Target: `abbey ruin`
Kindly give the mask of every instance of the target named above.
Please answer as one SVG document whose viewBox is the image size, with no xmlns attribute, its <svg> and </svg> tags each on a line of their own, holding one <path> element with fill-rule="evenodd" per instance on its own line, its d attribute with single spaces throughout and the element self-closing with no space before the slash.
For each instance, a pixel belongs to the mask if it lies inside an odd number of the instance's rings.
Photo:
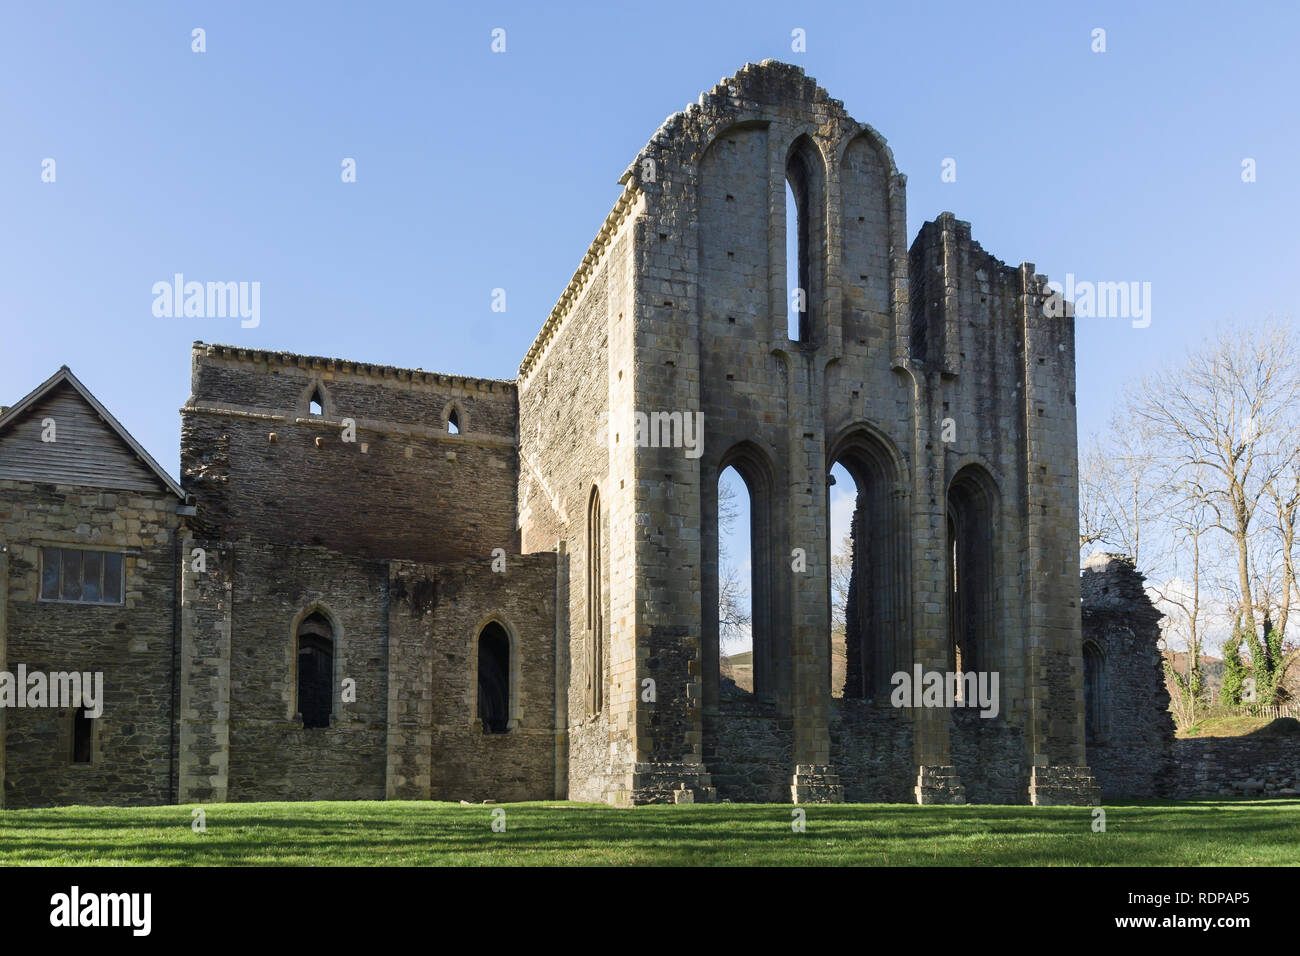
<svg viewBox="0 0 1300 956">
<path fill-rule="evenodd" d="M 908 246 L 904 183 L 885 141 L 795 67 L 770 61 L 746 66 L 666 121 L 622 176 L 623 191 L 511 381 L 478 379 L 274 351 L 194 343 L 191 392 L 181 411 L 181 480 L 174 483 L 66 368 L 0 417 L 0 669 L 103 672 L 104 713 L 91 721 L 75 709 L 0 709 L 0 791 L 5 806 L 317 799 L 567 799 L 624 804 L 713 801 L 1095 804 L 1108 780 L 1141 791 L 1155 775 L 1129 763 L 1094 780 L 1088 745 L 1098 674 L 1087 668 L 1081 627 L 1073 319 L 1050 315 L 1046 277 L 993 259 L 951 213 L 926 223 Z M 734 466 L 751 494 L 753 693 L 720 694 L 718 477 Z M 829 471 L 839 463 L 854 477 L 858 498 L 846 679 L 831 685 Z M 967 707 L 892 704 L 896 674 L 998 675 L 996 717 Z M 786 187 L 797 199 L 797 255 L 787 262 Z M 787 324 L 791 289 L 802 306 L 796 328 Z"/>
</svg>

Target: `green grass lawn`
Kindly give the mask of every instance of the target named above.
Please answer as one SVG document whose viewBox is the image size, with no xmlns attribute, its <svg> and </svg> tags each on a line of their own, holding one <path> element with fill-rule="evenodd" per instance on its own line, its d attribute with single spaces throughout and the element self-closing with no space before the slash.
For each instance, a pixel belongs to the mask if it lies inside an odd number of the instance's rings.
<svg viewBox="0 0 1300 956">
<path fill-rule="evenodd" d="M 1177 736 L 1186 738 L 1191 737 L 1236 737 L 1254 733 L 1261 730 L 1272 722 L 1270 718 L 1264 718 L 1245 716 L 1222 716 L 1202 719 L 1178 732 Z"/>
<path fill-rule="evenodd" d="M 982 865 L 1294 865 L 1300 862 L 1300 800 L 1228 800 L 1106 806 L 1106 832 L 1093 832 L 1092 808 L 1043 808 L 1008 806 L 926 807 L 907 805 L 807 805 L 805 833 L 792 831 L 792 806 L 727 804 L 616 809 L 598 805 L 549 802 L 473 806 L 418 802 L 336 802 L 206 805 L 206 834 L 192 831 L 192 806 L 121 809 L 80 807 L 0 811 L 0 865 Z M 505 832 L 492 832 L 493 810 L 505 810 Z"/>
</svg>

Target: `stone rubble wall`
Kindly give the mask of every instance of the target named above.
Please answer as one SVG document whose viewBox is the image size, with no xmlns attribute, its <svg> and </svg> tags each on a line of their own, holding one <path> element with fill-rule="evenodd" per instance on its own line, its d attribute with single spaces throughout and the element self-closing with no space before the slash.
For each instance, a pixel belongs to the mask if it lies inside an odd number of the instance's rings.
<svg viewBox="0 0 1300 956">
<path fill-rule="evenodd" d="M 1168 787 L 1170 797 L 1178 799 L 1212 796 L 1294 797 L 1300 795 L 1300 735 L 1293 732 L 1290 736 L 1254 736 L 1223 738 L 1181 738 L 1174 743 L 1172 784 Z"/>
</svg>

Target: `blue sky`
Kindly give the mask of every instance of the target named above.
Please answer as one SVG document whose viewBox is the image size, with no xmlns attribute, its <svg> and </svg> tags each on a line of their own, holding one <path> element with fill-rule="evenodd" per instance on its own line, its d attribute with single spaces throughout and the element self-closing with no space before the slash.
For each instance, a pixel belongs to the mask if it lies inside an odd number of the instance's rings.
<svg viewBox="0 0 1300 956">
<path fill-rule="evenodd" d="M 798 64 L 887 139 L 908 182 L 909 236 L 944 209 L 972 223 L 975 240 L 1007 263 L 1029 260 L 1053 277 L 1152 283 L 1152 325 L 1142 330 L 1119 318 L 1078 322 L 1078 392 L 1081 436 L 1101 427 L 1120 388 L 1180 353 L 1215 325 L 1296 313 L 1300 60 L 1292 50 L 1300 23 L 1295 6 L 942 4 L 754 3 L 702 3 L 519 5 L 180 3 L 7 3 L 0 17 L 0 404 L 10 404 L 66 362 L 174 475 L 193 339 L 328 355 L 490 377 L 510 377 L 619 192 L 617 178 L 664 118 L 746 62 L 774 57 Z M 261 325 L 244 330 L 236 319 L 155 318 L 151 287 L 179 272 L 192 279 L 261 282 Z M 357 183 L 340 182 L 343 158 L 356 159 Z M 506 29 L 506 53 L 491 52 L 491 30 Z M 191 52 L 192 28 L 206 30 L 206 53 Z M 1257 183 L 1241 182 L 1243 158 L 1256 160 Z M 491 311 L 492 289 L 506 289 L 507 312 Z M 1106 53 L 1091 52 L 1093 28 L 1106 30 Z M 941 182 L 941 163 L 956 159 L 957 182 Z M 806 53 L 790 50 L 793 29 L 806 31 Z M 55 159 L 56 182 L 41 182 L 43 159 Z"/>
</svg>

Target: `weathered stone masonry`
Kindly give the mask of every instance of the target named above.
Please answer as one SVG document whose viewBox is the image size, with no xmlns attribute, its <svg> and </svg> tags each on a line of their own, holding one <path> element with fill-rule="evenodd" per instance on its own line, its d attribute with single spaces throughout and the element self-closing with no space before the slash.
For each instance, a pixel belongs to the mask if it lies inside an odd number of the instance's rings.
<svg viewBox="0 0 1300 956">
<path fill-rule="evenodd" d="M 209 558 L 203 574 L 186 573 L 182 738 L 181 799 L 520 799 L 554 793 L 554 554 L 521 555 L 513 519 L 516 482 L 514 385 L 291 355 L 198 345 L 194 353 L 194 390 L 182 414 L 182 482 L 198 503 L 184 553 L 200 547 Z M 336 696 L 328 727 L 306 727 L 297 707 L 295 635 L 308 615 L 320 615 L 330 626 Z M 476 714 L 477 638 L 493 620 L 511 636 L 511 725 L 506 734 L 485 734 Z M 340 696 L 345 681 L 351 684 L 351 700 Z"/>
<path fill-rule="evenodd" d="M 1085 758 L 1077 568 L 1073 321 L 1045 316 L 1045 280 L 1029 265 L 1011 269 L 984 253 L 953 216 L 927 224 L 907 252 L 904 180 L 879 134 L 855 121 L 797 68 L 767 62 L 746 67 L 670 118 L 625 172 L 621 198 L 519 370 L 522 548 L 567 552 L 574 572 L 588 565 L 581 509 L 596 488 L 606 517 L 605 635 L 585 631 L 578 573 L 569 574 L 568 652 L 608 656 L 608 705 L 598 714 L 575 712 L 582 670 L 569 667 L 569 794 L 625 803 L 713 798 L 835 800 L 845 792 L 905 794 L 924 802 L 965 799 L 958 763 L 972 776 L 970 796 L 1090 803 L 1097 795 Z M 832 710 L 829 683 L 827 472 L 838 461 L 850 469 L 871 512 L 874 539 L 863 547 L 873 560 L 870 629 L 849 653 L 872 663 L 854 702 Z M 974 545 L 958 547 L 964 574 L 982 568 L 960 629 L 972 659 L 1002 675 L 1002 716 L 987 726 L 967 728 L 945 710 L 915 710 L 904 733 L 886 713 L 889 676 L 900 669 L 952 669 L 948 561 L 950 527 L 963 539 L 992 542 L 985 569 Z M 730 464 L 742 472 L 753 501 L 755 700 L 738 704 L 718 699 L 716 476 Z M 704 413 L 703 456 L 633 441 L 636 413 Z M 789 181 L 801 206 L 799 278 L 786 275 L 784 197 Z M 786 333 L 787 291 L 806 283 L 807 315 L 796 339 Z M 906 771 L 868 756 L 899 740 L 912 749 Z M 1014 768 L 989 775 L 981 769 L 1014 753 Z M 795 547 L 807 554 L 807 573 L 790 573 Z M 955 441 L 940 440 L 943 419 L 955 422 Z"/>
<path fill-rule="evenodd" d="M 181 410 L 181 486 L 147 467 L 124 431 L 99 436 L 116 469 L 94 492 L 62 485 L 48 448 L 33 477 L 0 486 L 1 661 L 92 658 L 117 675 L 111 712 L 97 728 L 102 775 L 60 764 L 55 724 L 1 715 L 0 778 L 9 804 L 297 799 L 576 799 L 628 804 L 719 800 L 1091 803 L 1098 797 L 1088 760 L 1078 572 L 1073 320 L 1047 316 L 1045 277 L 986 255 L 964 224 L 945 212 L 907 245 L 905 184 L 885 141 L 796 68 L 772 62 L 747 66 L 668 119 L 622 176 L 623 192 L 510 382 L 195 342 L 190 397 Z M 748 486 L 752 508 L 754 695 L 722 694 L 717 616 L 718 475 L 734 465 Z M 33 603 L 35 538 L 85 543 L 95 537 L 132 551 L 126 610 Z M 857 483 L 854 595 L 843 696 L 831 696 L 828 473 L 838 462 Z M 915 668 L 999 673 L 999 715 L 890 706 L 891 675 Z M 702 446 L 646 434 L 638 420 L 702 415 Z M 797 259 L 786 263 L 786 186 L 797 203 Z M 125 475 L 154 491 L 131 496 L 110 490 Z M 805 306 L 792 335 L 786 321 L 792 288 Z M 0 450 L 27 447 L 0 431 Z"/>
</svg>

